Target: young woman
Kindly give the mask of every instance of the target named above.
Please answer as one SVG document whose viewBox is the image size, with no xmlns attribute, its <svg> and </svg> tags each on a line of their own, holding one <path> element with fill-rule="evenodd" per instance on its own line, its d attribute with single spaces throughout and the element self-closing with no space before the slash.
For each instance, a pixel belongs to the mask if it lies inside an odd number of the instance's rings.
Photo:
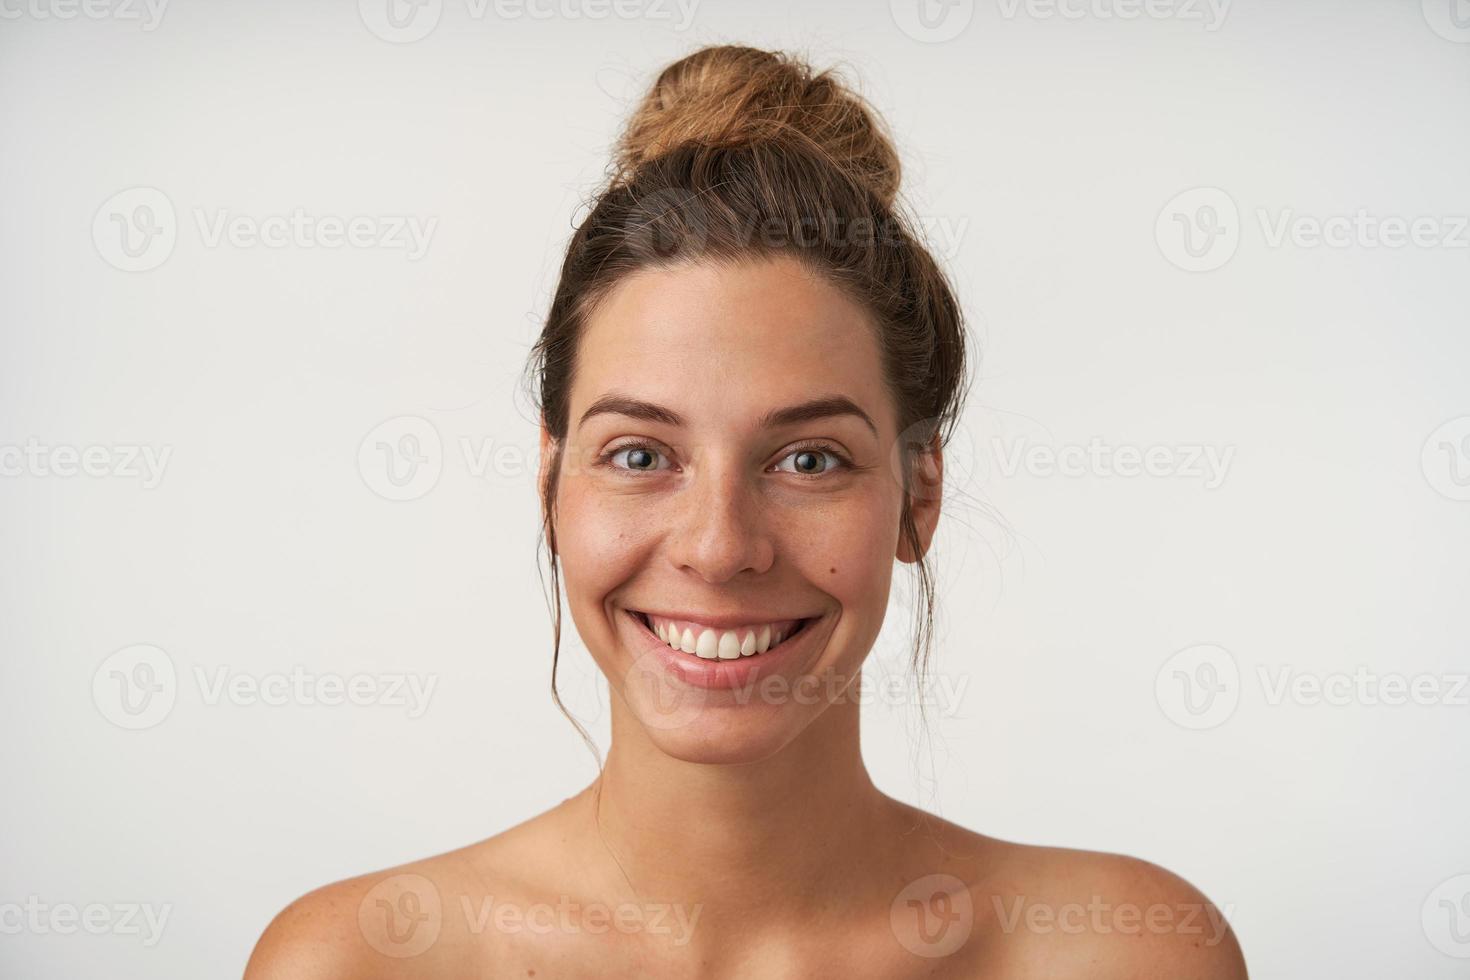
<svg viewBox="0 0 1470 980">
<path fill-rule="evenodd" d="M 940 515 L 942 451 L 965 396 L 966 354 L 961 310 L 945 277 L 900 216 L 898 159 L 874 112 L 836 78 L 778 53 L 713 46 L 668 66 L 627 125 L 608 186 L 572 238 L 533 364 L 542 416 L 541 492 L 560 643 L 560 577 L 573 621 L 612 689 L 611 745 L 600 777 L 582 793 L 506 832 L 451 853 L 325 887 L 291 904 L 266 930 L 247 969 L 247 977 L 932 977 L 1243 978 L 1242 954 L 1220 912 L 1184 880 L 1135 858 L 1022 845 L 978 835 L 890 798 L 872 784 L 860 756 L 857 678 L 884 620 L 895 560 L 915 565 L 925 599 L 915 641 L 915 670 L 926 666 L 932 591 L 924 559 Z"/>
</svg>

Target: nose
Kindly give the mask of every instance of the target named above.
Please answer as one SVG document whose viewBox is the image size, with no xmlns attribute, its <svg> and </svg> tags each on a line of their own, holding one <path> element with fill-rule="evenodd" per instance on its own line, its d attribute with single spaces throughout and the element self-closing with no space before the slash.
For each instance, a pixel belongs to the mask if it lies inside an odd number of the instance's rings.
<svg viewBox="0 0 1470 980">
<path fill-rule="evenodd" d="M 694 471 L 679 495 L 679 518 L 673 527 L 670 548 L 670 558 L 679 570 L 697 574 L 710 584 L 724 583 L 745 572 L 762 573 L 770 569 L 774 560 L 775 547 L 768 525 L 768 506 L 738 460 L 718 460 L 706 458 Z"/>
</svg>

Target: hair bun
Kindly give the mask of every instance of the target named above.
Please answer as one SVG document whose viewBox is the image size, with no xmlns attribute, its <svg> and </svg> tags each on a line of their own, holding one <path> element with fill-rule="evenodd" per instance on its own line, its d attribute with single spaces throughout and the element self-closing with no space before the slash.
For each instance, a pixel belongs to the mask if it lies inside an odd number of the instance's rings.
<svg viewBox="0 0 1470 980">
<path fill-rule="evenodd" d="M 616 163 L 620 174 L 630 174 L 645 162 L 684 144 L 731 146 L 769 142 L 798 142 L 814 149 L 845 174 L 865 185 L 887 205 L 892 205 L 900 184 L 900 164 L 896 151 L 875 110 L 830 70 L 815 74 L 807 63 L 785 54 L 740 46 L 712 46 L 696 51 L 664 69 L 632 115 L 617 148 Z"/>
</svg>

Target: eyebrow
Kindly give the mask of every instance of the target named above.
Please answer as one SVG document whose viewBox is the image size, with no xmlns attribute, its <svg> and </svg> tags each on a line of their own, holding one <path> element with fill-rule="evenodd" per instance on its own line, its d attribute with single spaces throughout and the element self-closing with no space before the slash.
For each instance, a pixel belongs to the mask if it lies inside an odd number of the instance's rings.
<svg viewBox="0 0 1470 980">
<path fill-rule="evenodd" d="M 832 394 L 765 413 L 759 423 L 762 428 L 777 428 L 813 420 L 852 415 L 863 421 L 876 436 L 877 428 L 871 417 L 849 398 Z M 599 398 L 583 413 L 578 423 L 579 427 L 593 417 L 602 414 L 617 414 L 640 420 L 676 427 L 685 425 L 684 418 L 672 410 L 650 402 L 610 392 Z"/>
</svg>

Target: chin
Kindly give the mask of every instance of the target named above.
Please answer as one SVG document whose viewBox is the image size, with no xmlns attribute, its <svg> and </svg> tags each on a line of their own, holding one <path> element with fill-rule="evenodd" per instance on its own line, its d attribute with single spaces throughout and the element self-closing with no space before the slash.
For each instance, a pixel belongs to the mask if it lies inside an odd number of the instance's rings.
<svg viewBox="0 0 1470 980">
<path fill-rule="evenodd" d="M 661 752 L 685 762 L 716 765 L 734 765 L 758 763 L 777 754 L 799 736 L 812 719 L 787 709 L 771 708 L 763 710 L 744 705 L 731 708 L 706 707 L 686 724 L 676 728 L 644 727 L 650 739 Z"/>
</svg>

